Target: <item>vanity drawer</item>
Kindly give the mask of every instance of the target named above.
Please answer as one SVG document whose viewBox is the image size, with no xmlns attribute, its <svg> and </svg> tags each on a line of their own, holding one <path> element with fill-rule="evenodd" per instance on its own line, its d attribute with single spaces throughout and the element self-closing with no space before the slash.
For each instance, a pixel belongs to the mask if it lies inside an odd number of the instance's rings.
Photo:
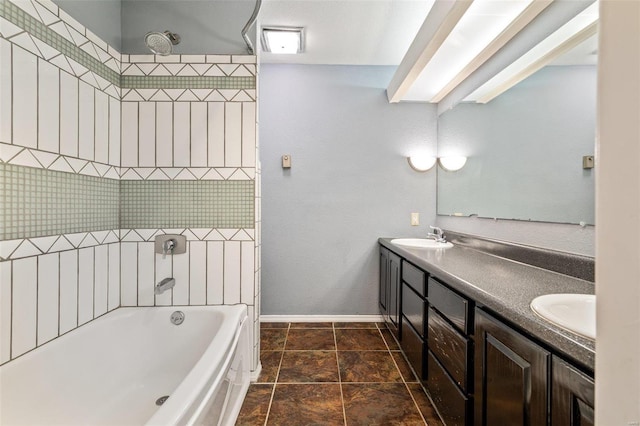
<svg viewBox="0 0 640 426">
<path fill-rule="evenodd" d="M 402 316 L 401 321 L 402 333 L 401 346 L 409 362 L 420 380 L 424 380 L 426 371 L 424 367 L 426 360 L 424 355 L 426 351 L 426 346 L 424 342 L 414 330 L 407 320 L 406 317 Z"/>
<path fill-rule="evenodd" d="M 428 379 L 426 385 L 437 409 L 446 425 L 459 425 L 463 426 L 470 422 L 470 399 L 462 393 L 459 389 L 451 380 L 441 365 L 429 350 L 428 355 Z"/>
<path fill-rule="evenodd" d="M 426 297 L 426 273 L 407 262 L 403 260 L 402 269 L 402 277 L 403 281 L 410 285 L 417 292 L 423 297 Z"/>
<path fill-rule="evenodd" d="M 429 307 L 428 322 L 428 347 L 458 385 L 465 392 L 469 393 L 469 376 L 467 368 L 470 355 L 471 354 L 470 341 L 458 332 L 435 311 Z"/>
<path fill-rule="evenodd" d="M 420 296 L 405 282 L 402 285 L 402 313 L 413 326 L 421 338 L 425 339 L 425 321 L 424 321 L 426 309 L 426 301 Z"/>
<path fill-rule="evenodd" d="M 438 311 L 451 322 L 461 331 L 466 335 L 470 334 L 472 325 L 469 320 L 470 316 L 470 302 L 465 298 L 459 295 L 433 278 L 429 278 L 428 282 L 429 290 L 429 303 Z"/>
</svg>

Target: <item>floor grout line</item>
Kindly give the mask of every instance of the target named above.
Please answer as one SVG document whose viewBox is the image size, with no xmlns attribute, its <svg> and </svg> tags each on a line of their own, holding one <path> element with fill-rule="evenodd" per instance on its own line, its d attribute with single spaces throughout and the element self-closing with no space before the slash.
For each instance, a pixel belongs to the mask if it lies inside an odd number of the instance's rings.
<svg viewBox="0 0 640 426">
<path fill-rule="evenodd" d="M 344 425 L 347 426 L 346 408 L 345 407 L 344 395 L 342 385 L 342 379 L 340 371 L 340 364 L 338 354 L 338 349 L 336 332 L 335 323 L 332 323 L 332 327 L 334 339 L 334 343 L 336 350 L 336 363 L 338 375 L 338 381 L 340 389 L 340 393 L 341 401 L 343 416 Z"/>
<path fill-rule="evenodd" d="M 286 329 L 285 339 L 282 352 L 281 357 L 273 384 L 273 387 L 265 419 L 264 426 L 267 426 L 269 416 L 271 408 L 275 394 L 276 388 L 277 383 L 284 356 L 284 349 L 286 346 L 288 336 L 290 327 L 290 324 Z"/>
</svg>

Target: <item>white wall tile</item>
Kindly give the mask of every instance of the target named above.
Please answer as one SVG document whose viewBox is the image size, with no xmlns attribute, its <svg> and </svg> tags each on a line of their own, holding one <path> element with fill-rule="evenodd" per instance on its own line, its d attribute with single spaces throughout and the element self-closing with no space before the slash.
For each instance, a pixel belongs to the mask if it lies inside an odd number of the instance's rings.
<svg viewBox="0 0 640 426">
<path fill-rule="evenodd" d="M 224 167 L 225 155 L 225 103 L 221 102 L 210 102 L 208 105 L 208 167 Z"/>
<path fill-rule="evenodd" d="M 121 268 L 121 306 L 137 306 L 137 284 L 138 274 L 137 270 L 138 262 L 138 243 L 132 242 L 121 242 L 121 258 L 120 262 Z"/>
<path fill-rule="evenodd" d="M 95 152 L 95 98 L 94 93 L 95 89 L 83 81 L 79 81 L 79 157 L 88 160 L 94 160 Z"/>
<path fill-rule="evenodd" d="M 98 162 L 107 164 L 109 160 L 109 97 L 103 92 L 97 90 L 95 92 L 95 161 Z"/>
<path fill-rule="evenodd" d="M 176 281 L 176 283 L 173 289 L 173 305 L 189 305 L 189 258 L 190 254 L 188 250 L 186 253 L 172 256 L 173 260 L 173 276 Z"/>
<path fill-rule="evenodd" d="M 79 264 L 78 271 L 78 324 L 81 325 L 93 319 L 94 317 L 94 247 L 80 249 L 78 252 L 78 260 Z"/>
<path fill-rule="evenodd" d="M 23 354 L 36 346 L 37 314 L 37 261 L 35 257 L 13 261 L 13 269 L 12 271 L 13 281 L 12 328 L 12 344 L 11 349 L 13 357 Z"/>
<path fill-rule="evenodd" d="M 78 323 L 77 317 L 78 309 L 78 250 L 60 252 L 60 335 L 75 328 Z"/>
<path fill-rule="evenodd" d="M 38 256 L 38 326 L 37 341 L 38 345 L 42 344 L 58 336 L 59 288 L 59 253 Z"/>
<path fill-rule="evenodd" d="M 33 124 L 37 122 L 37 91 L 38 87 L 37 68 L 37 57 L 14 44 L 13 49 L 13 110 L 12 114 L 13 122 L 13 143 L 22 146 L 31 147 L 35 148 L 37 145 L 37 127 Z"/>
<path fill-rule="evenodd" d="M 217 305 L 223 303 L 224 281 L 224 242 L 220 241 L 213 242 L 207 242 L 207 305 Z"/>
<path fill-rule="evenodd" d="M 12 113 L 12 92 L 11 88 L 12 82 L 12 64 L 11 43 L 0 37 L 0 92 L 3 94 L 0 97 L 0 142 L 7 143 L 11 143 Z"/>
<path fill-rule="evenodd" d="M 238 167 L 242 165 L 242 111 L 241 113 L 242 103 L 236 102 L 225 103 L 225 167 Z"/>
<path fill-rule="evenodd" d="M 203 241 L 193 241 L 189 243 L 190 259 L 190 305 L 205 305 L 207 301 L 207 243 Z"/>
<path fill-rule="evenodd" d="M 112 310 L 120 306 L 120 243 L 113 243 L 108 245 L 108 311 Z"/>
<path fill-rule="evenodd" d="M 157 102 L 156 141 L 156 166 L 163 167 L 172 166 L 173 160 L 173 103 L 169 102 Z"/>
<path fill-rule="evenodd" d="M 154 242 L 143 242 L 138 244 L 138 306 L 154 306 L 155 267 L 154 263 L 155 259 L 154 248 Z"/>
<path fill-rule="evenodd" d="M 108 306 L 108 285 L 109 275 L 108 254 L 109 250 L 107 245 L 99 245 L 94 248 L 94 260 L 95 264 L 94 271 L 94 317 L 97 317 L 107 312 Z"/>
<path fill-rule="evenodd" d="M 241 302 L 250 305 L 254 304 L 254 278 L 255 274 L 254 267 L 254 241 L 247 241 L 245 242 L 241 242 Z"/>
<path fill-rule="evenodd" d="M 121 148 L 121 165 L 124 167 L 137 167 L 138 163 L 138 102 L 122 102 L 121 107 L 121 125 L 122 129 Z"/>
<path fill-rule="evenodd" d="M 65 72 L 60 72 L 60 153 L 66 155 L 76 157 L 78 153 L 78 104 L 79 80 L 75 77 Z"/>
<path fill-rule="evenodd" d="M 59 79 L 59 68 L 39 58 L 38 60 L 38 149 L 46 151 L 58 153 L 60 149 L 59 144 L 59 128 L 60 122 L 59 99 L 59 92 L 60 88 Z"/>
<path fill-rule="evenodd" d="M 12 281 L 11 270 L 13 262 L 9 261 L 4 262 L 0 262 L 0 363 L 3 363 L 11 359 L 11 345 L 12 307 L 12 293 L 11 295 Z"/>
<path fill-rule="evenodd" d="M 207 124 L 208 119 L 207 104 L 203 102 L 191 102 L 191 167 L 203 167 L 207 166 L 207 135 L 208 131 Z"/>
<path fill-rule="evenodd" d="M 155 167 L 156 163 L 155 141 L 156 119 L 156 102 L 139 102 L 139 134 L 138 138 L 139 142 L 139 161 L 138 163 L 140 167 Z"/>
<path fill-rule="evenodd" d="M 173 148 L 174 166 L 181 167 L 188 167 L 190 164 L 190 104 L 187 102 L 176 102 L 173 104 L 174 112 L 174 119 L 173 121 L 174 129 Z"/>
<path fill-rule="evenodd" d="M 233 304 L 240 303 L 240 254 L 240 242 L 232 241 L 224 241 L 224 304 Z"/>
<path fill-rule="evenodd" d="M 109 164 L 115 166 L 120 166 L 120 146 L 121 128 L 120 124 L 121 120 L 121 110 L 120 101 L 114 98 L 110 97 L 109 98 Z"/>
<path fill-rule="evenodd" d="M 255 167 L 256 159 L 256 104 L 253 102 L 242 103 L 242 167 Z"/>
<path fill-rule="evenodd" d="M 171 256 L 167 256 L 163 258 L 163 255 L 159 254 L 155 254 L 155 268 L 156 284 L 162 280 L 166 278 L 172 277 L 172 261 Z M 166 306 L 172 304 L 172 298 L 173 290 L 168 290 L 161 294 L 155 296 L 155 304 L 159 306 Z"/>
</svg>

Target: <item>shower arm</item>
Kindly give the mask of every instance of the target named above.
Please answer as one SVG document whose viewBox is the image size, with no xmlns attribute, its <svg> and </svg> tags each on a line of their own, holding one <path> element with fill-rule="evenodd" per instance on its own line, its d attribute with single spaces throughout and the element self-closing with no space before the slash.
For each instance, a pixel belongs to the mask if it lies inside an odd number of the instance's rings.
<svg viewBox="0 0 640 426">
<path fill-rule="evenodd" d="M 256 20 L 261 6 L 262 0 L 256 0 L 255 8 L 250 18 L 243 28 L 241 32 L 244 40 L 247 46 L 247 51 L 248 49 L 249 54 L 254 55 L 255 53 L 253 44 L 247 34 L 249 30 Z"/>
</svg>

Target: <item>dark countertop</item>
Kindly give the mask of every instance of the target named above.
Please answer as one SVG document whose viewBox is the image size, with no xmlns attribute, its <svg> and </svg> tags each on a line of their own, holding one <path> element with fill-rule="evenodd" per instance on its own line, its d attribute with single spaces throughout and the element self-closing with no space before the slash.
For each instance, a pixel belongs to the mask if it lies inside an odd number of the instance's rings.
<svg viewBox="0 0 640 426">
<path fill-rule="evenodd" d="M 541 295 L 553 293 L 571 293 L 594 294 L 596 286 L 591 282 L 492 255 L 471 248 L 455 245 L 451 248 L 436 250 L 404 247 L 390 243 L 393 238 L 379 238 L 379 243 L 447 284 L 454 289 L 474 300 L 477 306 L 483 307 L 503 318 L 524 333 L 544 343 L 566 357 L 593 373 L 595 364 L 595 342 L 560 328 L 546 321 L 534 314 L 529 305 L 532 299 Z"/>
</svg>

